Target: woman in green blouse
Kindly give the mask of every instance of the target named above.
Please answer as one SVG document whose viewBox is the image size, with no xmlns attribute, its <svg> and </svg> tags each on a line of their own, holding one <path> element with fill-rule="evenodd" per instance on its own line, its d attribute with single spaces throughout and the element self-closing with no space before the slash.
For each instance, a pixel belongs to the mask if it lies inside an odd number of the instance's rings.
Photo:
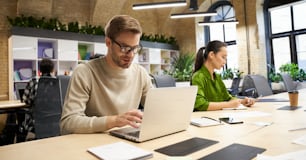
<svg viewBox="0 0 306 160">
<path fill-rule="evenodd" d="M 227 45 L 220 41 L 210 41 L 206 47 L 200 48 L 197 54 L 195 65 L 195 69 L 192 78 L 191 83 L 198 86 L 198 90 L 194 110 L 197 111 L 215 110 L 219 110 L 223 108 L 228 108 L 237 107 L 241 104 L 249 107 L 253 105 L 255 101 L 251 98 L 239 99 L 230 95 L 227 90 L 222 80 L 220 75 L 214 72 L 215 69 L 219 70 L 226 64 L 227 56 Z"/>
</svg>

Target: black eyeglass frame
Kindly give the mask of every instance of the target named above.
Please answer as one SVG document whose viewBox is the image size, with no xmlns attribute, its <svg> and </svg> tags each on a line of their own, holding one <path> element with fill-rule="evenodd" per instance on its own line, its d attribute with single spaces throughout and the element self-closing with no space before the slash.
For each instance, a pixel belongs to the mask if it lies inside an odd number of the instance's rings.
<svg viewBox="0 0 306 160">
<path fill-rule="evenodd" d="M 113 39 L 111 39 L 111 41 L 118 45 L 120 47 L 120 51 L 123 53 L 127 54 L 131 52 L 132 50 L 134 54 L 137 54 L 141 52 L 142 48 L 143 48 L 141 44 L 137 45 L 132 47 L 133 46 L 124 46 L 115 40 Z"/>
</svg>

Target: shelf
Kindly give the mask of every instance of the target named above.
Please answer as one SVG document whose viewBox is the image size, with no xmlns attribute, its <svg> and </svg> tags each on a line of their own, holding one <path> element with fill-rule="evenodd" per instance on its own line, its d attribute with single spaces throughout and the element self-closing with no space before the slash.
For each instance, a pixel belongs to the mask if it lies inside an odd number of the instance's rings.
<svg viewBox="0 0 306 160">
<path fill-rule="evenodd" d="M 13 27 L 11 31 L 12 34 L 9 39 L 9 54 L 10 62 L 12 62 L 9 70 L 9 74 L 13 81 L 12 83 L 22 81 L 28 81 L 31 77 L 40 75 L 39 66 L 42 59 L 47 58 L 51 59 L 54 63 L 55 74 L 58 75 L 71 74 L 78 64 L 83 63 L 87 63 L 91 56 L 98 54 L 106 55 L 107 51 L 106 45 L 104 42 L 104 36 L 83 35 L 81 34 L 57 31 L 53 31 L 31 28 Z M 140 54 L 136 54 L 132 63 L 137 63 L 143 67 L 151 74 L 164 74 L 164 72 L 170 70 L 171 66 L 171 59 L 180 53 L 173 46 L 166 44 L 162 44 L 154 42 L 149 42 L 141 41 L 143 48 Z M 21 77 L 19 71 L 24 69 L 33 73 L 27 77 Z M 10 98 L 13 93 L 10 91 Z"/>
</svg>

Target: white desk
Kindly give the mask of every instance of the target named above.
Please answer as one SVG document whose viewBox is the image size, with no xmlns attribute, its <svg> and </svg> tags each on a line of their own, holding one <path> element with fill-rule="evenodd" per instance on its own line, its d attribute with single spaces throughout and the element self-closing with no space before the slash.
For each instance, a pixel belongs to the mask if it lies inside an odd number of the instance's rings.
<svg viewBox="0 0 306 160">
<path fill-rule="evenodd" d="M 188 139 L 194 137 L 200 137 L 218 141 L 219 143 L 188 155 L 194 159 L 200 158 L 233 143 L 237 143 L 265 148 L 268 149 L 263 154 L 273 155 L 277 155 L 289 152 L 301 150 L 305 150 L 306 146 L 297 145 L 290 142 L 297 138 L 306 134 L 306 130 L 288 132 L 289 129 L 306 126 L 306 117 L 305 106 L 299 109 L 294 111 L 277 110 L 277 108 L 287 105 L 290 102 L 261 102 L 255 104 L 251 109 L 239 111 L 220 111 L 198 112 L 193 113 L 193 117 L 197 117 L 206 116 L 214 118 L 218 118 L 228 113 L 239 112 L 246 114 L 246 112 L 256 111 L 265 112 L 272 115 L 269 116 L 241 118 L 244 122 L 243 124 L 231 125 L 227 124 L 203 128 L 191 126 L 185 131 L 156 139 L 141 143 L 135 143 L 131 142 L 111 136 L 105 133 L 95 134 L 78 134 L 68 135 L 45 139 L 4 146 L 0 147 L 0 160 L 34 160 L 42 159 L 46 160 L 57 159 L 64 159 L 97 160 L 97 158 L 86 151 L 88 148 L 116 142 L 123 141 L 144 149 L 155 152 L 152 159 L 164 160 L 167 156 L 153 151 L 155 149 Z M 306 106 L 306 101 L 302 98 L 306 96 L 306 89 L 300 91 L 299 100 L 299 104 Z M 264 127 L 253 124 L 255 122 L 273 122 L 272 125 Z M 288 98 L 287 92 L 282 94 L 270 96 L 269 98 Z"/>
</svg>

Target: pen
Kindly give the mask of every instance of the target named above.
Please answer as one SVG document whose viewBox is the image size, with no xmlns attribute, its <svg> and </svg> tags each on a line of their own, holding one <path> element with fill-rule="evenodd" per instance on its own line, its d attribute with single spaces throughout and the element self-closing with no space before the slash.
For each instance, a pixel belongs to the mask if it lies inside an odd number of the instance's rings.
<svg viewBox="0 0 306 160">
<path fill-rule="evenodd" d="M 303 127 L 301 128 L 291 129 L 287 131 L 297 131 L 306 129 L 306 127 Z"/>
<path fill-rule="evenodd" d="M 219 122 L 222 122 L 215 119 L 208 117 L 204 116 L 200 118 L 205 118 Z"/>
</svg>

